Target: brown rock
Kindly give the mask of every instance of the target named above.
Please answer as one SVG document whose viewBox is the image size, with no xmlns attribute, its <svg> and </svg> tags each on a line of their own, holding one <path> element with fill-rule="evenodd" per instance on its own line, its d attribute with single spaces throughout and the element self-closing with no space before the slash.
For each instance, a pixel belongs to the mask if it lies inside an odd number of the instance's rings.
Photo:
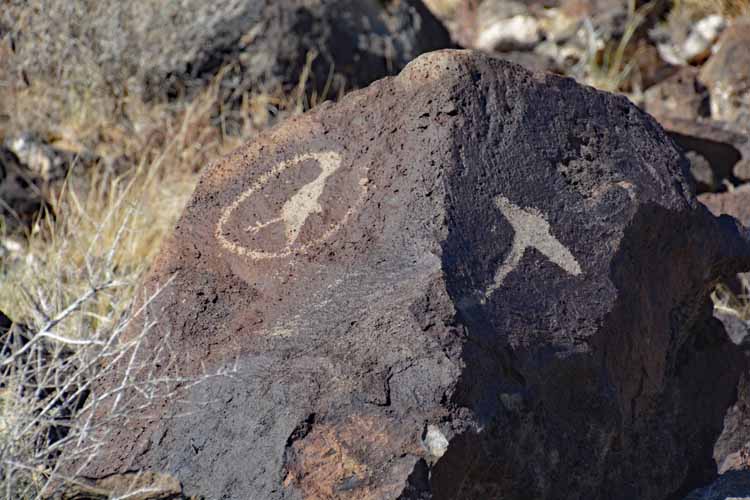
<svg viewBox="0 0 750 500">
<path fill-rule="evenodd" d="M 737 402 L 728 410 L 724 420 L 724 429 L 714 448 L 714 455 L 719 473 L 723 474 L 731 470 L 750 470 L 750 386 L 748 378 L 748 373 L 744 373 L 737 388 Z M 747 336 L 747 326 L 745 323 L 744 328 L 745 339 Z"/>
<path fill-rule="evenodd" d="M 724 214 L 732 216 L 742 223 L 745 227 L 750 227 L 750 185 L 743 185 L 728 192 L 716 193 L 709 193 L 701 194 L 698 198 L 714 215 L 718 216 Z"/>
<path fill-rule="evenodd" d="M 541 34 L 539 21 L 528 10 L 524 3 L 511 0 L 509 1 L 486 0 L 480 3 L 476 13 L 477 19 L 476 29 L 472 47 L 489 52 L 494 51 L 503 52 L 517 50 L 530 50 L 541 41 Z"/>
<path fill-rule="evenodd" d="M 708 92 L 698 79 L 698 69 L 688 66 L 682 68 L 675 74 L 650 88 L 645 92 L 644 109 L 651 114 L 657 117 L 669 117 L 688 120 L 695 120 L 701 117 L 708 117 L 710 113 Z"/>
<path fill-rule="evenodd" d="M 715 472 L 712 451 L 745 360 L 711 316 L 709 293 L 715 282 L 750 266 L 750 250 L 733 220 L 713 218 L 689 193 L 685 161 L 655 121 L 624 99 L 555 76 L 529 73 L 516 65 L 470 52 L 441 51 L 418 58 L 401 73 L 273 129 L 208 169 L 143 287 L 150 291 L 174 278 L 150 308 L 160 348 L 173 347 L 172 374 L 191 376 L 235 362 L 238 370 L 232 377 L 208 379 L 183 398 L 145 413 L 137 425 L 119 427 L 105 454 L 85 472 L 93 478 L 138 468 L 164 470 L 182 482 L 185 492 L 215 498 L 334 499 L 662 499 L 713 479 Z"/>
<path fill-rule="evenodd" d="M 733 170 L 733 175 L 737 178 L 742 181 L 750 181 L 750 158 L 743 158 L 734 165 Z"/>
<path fill-rule="evenodd" d="M 718 43 L 718 49 L 701 69 L 699 77 L 709 90 L 711 98 L 711 114 L 714 119 L 735 123 L 750 131 L 750 21 L 736 23 L 729 27 L 721 36 Z"/>
<path fill-rule="evenodd" d="M 667 115 L 655 115 L 660 123 L 668 132 L 670 136 L 684 152 L 693 152 L 709 162 L 715 181 L 714 185 L 719 186 L 724 179 L 731 179 L 735 166 L 740 162 L 750 158 L 750 135 L 726 123 L 710 120 L 678 118 Z"/>
<path fill-rule="evenodd" d="M 688 151 L 684 154 L 690 165 L 690 172 L 691 176 L 695 182 L 697 192 L 715 191 L 718 187 L 719 183 L 709 162 L 701 155 L 693 151 Z"/>
</svg>

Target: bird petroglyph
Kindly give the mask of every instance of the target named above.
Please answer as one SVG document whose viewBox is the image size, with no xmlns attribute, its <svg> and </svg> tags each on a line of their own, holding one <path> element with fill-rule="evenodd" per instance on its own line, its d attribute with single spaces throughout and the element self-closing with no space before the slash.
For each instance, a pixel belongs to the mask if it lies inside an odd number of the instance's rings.
<svg viewBox="0 0 750 500">
<path fill-rule="evenodd" d="M 341 161 L 336 153 L 327 153 L 317 157 L 322 171 L 315 180 L 305 185 L 291 198 L 283 206 L 279 216 L 264 223 L 248 226 L 247 232 L 256 232 L 265 227 L 278 222 L 283 222 L 285 226 L 285 232 L 288 243 L 293 243 L 297 240 L 300 231 L 309 216 L 315 213 L 322 213 L 322 207 L 319 201 L 328 178 L 340 167 Z"/>
<path fill-rule="evenodd" d="M 496 271 L 493 284 L 484 292 L 487 299 L 500 287 L 507 275 L 517 267 L 525 253 L 527 248 L 536 248 L 551 261 L 571 275 L 577 276 L 582 273 L 581 267 L 570 251 L 551 234 L 549 223 L 537 209 L 531 208 L 523 209 L 513 204 L 506 198 L 498 195 L 494 200 L 496 205 L 511 225 L 515 233 L 511 249 L 504 261 Z"/>
<path fill-rule="evenodd" d="M 328 180 L 342 165 L 341 154 L 331 151 L 301 154 L 289 160 L 281 162 L 260 177 L 232 203 L 223 209 L 216 227 L 215 235 L 222 247 L 236 254 L 257 259 L 264 259 L 290 256 L 293 252 L 304 253 L 314 244 L 330 237 L 346 222 L 353 212 L 363 202 L 367 183 L 360 181 L 359 187 L 363 190 L 360 197 L 343 215 L 338 223 L 331 224 L 321 235 L 313 240 L 292 248 L 300 237 L 300 233 L 305 223 L 312 214 L 324 212 L 321 197 Z M 283 224 L 285 237 L 287 243 L 285 247 L 275 252 L 261 250 L 247 247 L 230 238 L 226 231 L 226 227 L 230 219 L 242 204 L 256 195 L 270 182 L 279 182 L 278 178 L 285 170 L 300 165 L 309 159 L 317 162 L 321 171 L 315 179 L 299 188 L 283 205 L 277 216 L 264 221 L 257 221 L 245 227 L 243 231 L 252 236 L 265 228 L 277 224 Z"/>
</svg>

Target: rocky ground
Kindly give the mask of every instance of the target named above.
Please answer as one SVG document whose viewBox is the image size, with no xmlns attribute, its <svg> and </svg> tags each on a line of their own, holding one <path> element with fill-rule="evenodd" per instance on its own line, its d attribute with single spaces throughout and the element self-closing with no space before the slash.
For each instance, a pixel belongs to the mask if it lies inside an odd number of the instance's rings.
<svg viewBox="0 0 750 500">
<path fill-rule="evenodd" d="M 750 227 L 750 5 L 741 0 L 408 0 L 222 1 L 0 0 L 0 447 L 0 492 L 7 498 L 110 498 L 139 492 L 127 498 L 580 498 L 707 499 L 750 496 L 750 374 L 744 352 L 750 320 L 750 254 L 743 225 L 709 216 L 695 200 Z M 427 52 L 456 48 L 477 50 L 420 57 Z"/>
</svg>

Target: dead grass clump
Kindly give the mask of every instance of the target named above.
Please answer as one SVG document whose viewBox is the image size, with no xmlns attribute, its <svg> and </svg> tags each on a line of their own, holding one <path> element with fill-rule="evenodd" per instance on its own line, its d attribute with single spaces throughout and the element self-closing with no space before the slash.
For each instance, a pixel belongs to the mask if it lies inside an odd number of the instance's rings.
<svg viewBox="0 0 750 500">
<path fill-rule="evenodd" d="M 636 91 L 640 90 L 632 88 L 638 77 L 637 73 L 638 39 L 637 34 L 647 20 L 654 5 L 649 3 L 636 8 L 636 2 L 632 0 L 628 2 L 628 14 L 622 36 L 615 40 L 605 39 L 595 30 L 590 21 L 584 21 L 584 28 L 587 38 L 587 53 L 582 63 L 580 79 L 585 83 L 608 92 Z"/>
<path fill-rule="evenodd" d="M 724 284 L 718 285 L 713 292 L 711 297 L 714 304 L 714 309 L 721 313 L 732 315 L 743 321 L 750 322 L 750 275 L 747 273 L 738 274 L 740 290 L 736 291 Z"/>
</svg>

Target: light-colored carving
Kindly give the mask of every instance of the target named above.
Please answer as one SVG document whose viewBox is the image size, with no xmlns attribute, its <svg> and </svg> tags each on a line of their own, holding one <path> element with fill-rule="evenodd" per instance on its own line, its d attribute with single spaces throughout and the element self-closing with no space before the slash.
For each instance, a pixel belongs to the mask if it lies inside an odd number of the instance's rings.
<svg viewBox="0 0 750 500">
<path fill-rule="evenodd" d="M 536 248 L 551 261 L 570 274 L 576 276 L 582 273 L 581 267 L 570 251 L 551 234 L 549 223 L 537 209 L 531 208 L 523 209 L 513 204 L 506 198 L 498 195 L 494 200 L 496 205 L 511 225 L 515 233 L 510 252 L 496 271 L 493 284 L 485 291 L 485 297 L 489 298 L 501 285 L 508 274 L 518 266 L 527 248 Z"/>
<path fill-rule="evenodd" d="M 327 181 L 341 166 L 343 160 L 338 152 L 329 151 L 317 153 L 305 153 L 280 163 L 259 178 L 233 202 L 223 209 L 216 227 L 215 235 L 222 247 L 236 254 L 258 260 L 286 257 L 294 253 L 305 253 L 314 245 L 329 238 L 343 226 L 352 214 L 363 202 L 366 191 L 366 179 L 358 184 L 362 191 L 355 205 L 350 207 L 338 223 L 332 224 L 321 236 L 304 244 L 293 246 L 297 241 L 302 228 L 311 214 L 324 212 L 320 200 Z M 315 180 L 303 186 L 283 205 L 278 217 L 248 226 L 245 230 L 250 233 L 256 233 L 266 227 L 279 223 L 284 224 L 287 246 L 276 252 L 264 251 L 243 246 L 229 239 L 226 234 L 225 227 L 233 214 L 241 204 L 257 193 L 267 184 L 289 168 L 296 166 L 307 160 L 313 160 L 318 162 L 321 172 Z"/>
<path fill-rule="evenodd" d="M 252 232 L 256 232 L 262 228 L 277 222 L 283 222 L 285 226 L 285 232 L 288 243 L 295 243 L 301 229 L 308 217 L 314 213 L 322 213 L 322 208 L 319 201 L 327 180 L 341 165 L 341 157 L 335 153 L 323 153 L 316 158 L 321 168 L 321 172 L 315 180 L 305 185 L 291 198 L 283 205 L 280 216 L 264 223 L 250 226 L 245 230 Z"/>
</svg>

